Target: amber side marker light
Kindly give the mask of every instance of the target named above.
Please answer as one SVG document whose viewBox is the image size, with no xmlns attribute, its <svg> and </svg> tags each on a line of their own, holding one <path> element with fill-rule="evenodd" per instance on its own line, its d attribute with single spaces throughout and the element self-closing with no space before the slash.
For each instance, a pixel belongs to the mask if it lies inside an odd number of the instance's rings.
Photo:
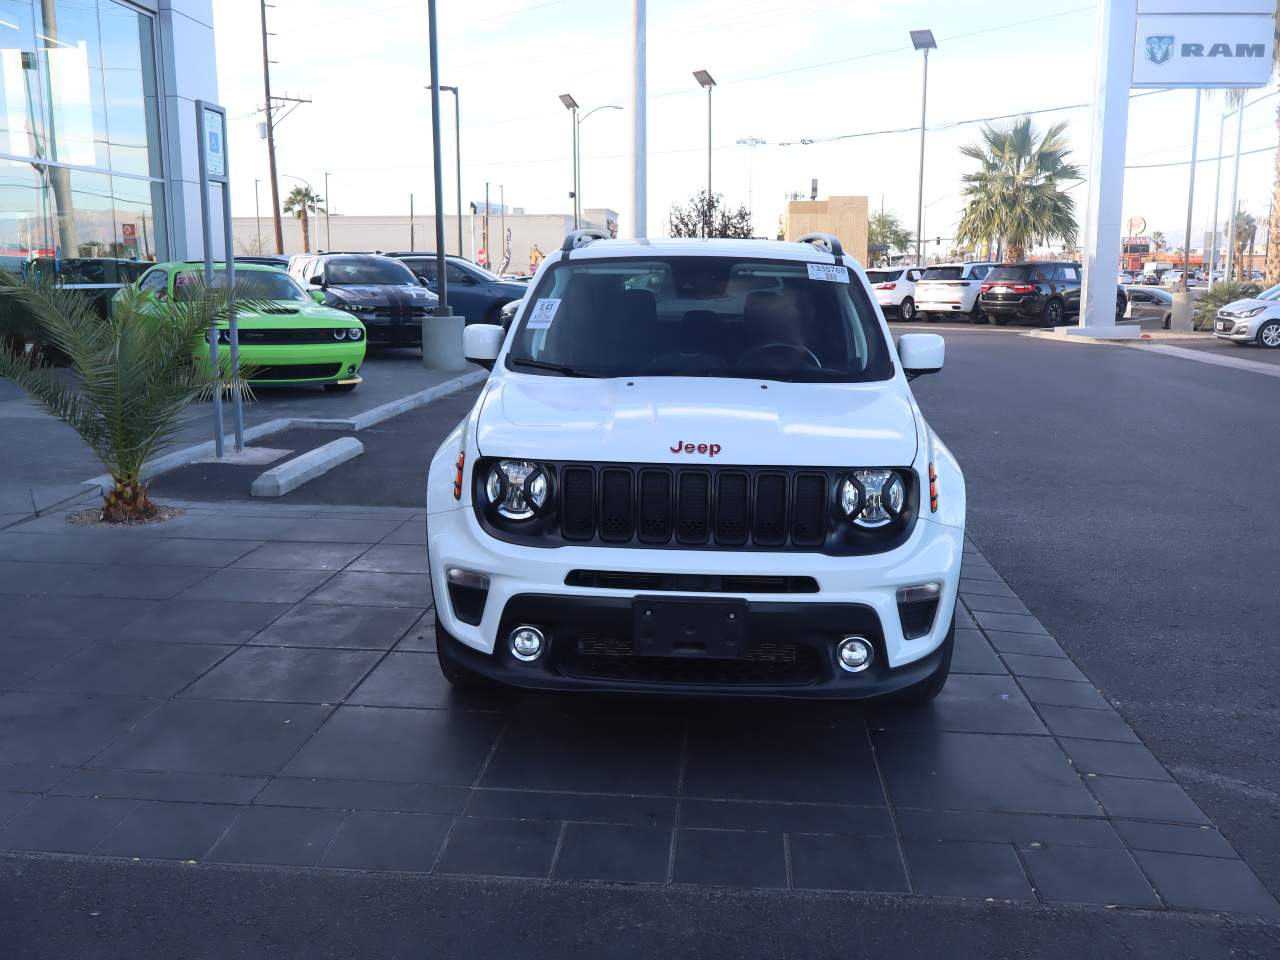
<svg viewBox="0 0 1280 960">
<path fill-rule="evenodd" d="M 931 462 L 928 469 L 930 501 L 930 506 L 931 512 L 937 512 L 938 508 L 937 476 L 934 464 Z"/>
<path fill-rule="evenodd" d="M 460 500 L 462 494 L 463 472 L 465 461 L 465 451 L 460 451 L 456 463 L 456 472 L 453 491 L 455 500 Z"/>
</svg>

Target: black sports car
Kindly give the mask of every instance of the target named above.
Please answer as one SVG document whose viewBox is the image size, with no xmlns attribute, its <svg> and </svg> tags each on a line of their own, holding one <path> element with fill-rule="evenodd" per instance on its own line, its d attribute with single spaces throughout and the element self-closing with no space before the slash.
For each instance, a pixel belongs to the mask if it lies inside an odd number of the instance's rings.
<svg viewBox="0 0 1280 960">
<path fill-rule="evenodd" d="M 421 344 L 421 320 L 432 312 L 439 300 L 403 263 L 385 256 L 360 254 L 324 254 L 308 258 L 298 266 L 299 280 L 324 291 L 324 304 L 352 313 L 363 322 L 371 344 L 414 346 Z"/>
</svg>

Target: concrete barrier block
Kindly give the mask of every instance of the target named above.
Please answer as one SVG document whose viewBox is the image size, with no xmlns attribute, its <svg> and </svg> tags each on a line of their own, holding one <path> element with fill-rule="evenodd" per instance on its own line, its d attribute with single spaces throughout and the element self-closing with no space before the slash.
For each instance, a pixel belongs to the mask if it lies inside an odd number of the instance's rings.
<svg viewBox="0 0 1280 960">
<path fill-rule="evenodd" d="M 255 479 L 251 487 L 251 495 L 255 497 L 279 497 L 363 453 L 363 444 L 353 437 L 342 437 L 285 462 L 265 472 Z"/>
</svg>

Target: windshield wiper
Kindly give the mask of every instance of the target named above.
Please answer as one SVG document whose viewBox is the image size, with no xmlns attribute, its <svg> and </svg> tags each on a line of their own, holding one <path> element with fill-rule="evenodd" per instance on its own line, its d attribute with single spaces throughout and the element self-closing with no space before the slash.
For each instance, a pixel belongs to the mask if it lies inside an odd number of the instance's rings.
<svg viewBox="0 0 1280 960">
<path fill-rule="evenodd" d="M 553 371 L 569 377 L 599 378 L 599 374 L 577 369 L 568 365 L 547 361 L 521 357 L 510 358 L 509 363 L 513 366 L 520 366 Z"/>
</svg>

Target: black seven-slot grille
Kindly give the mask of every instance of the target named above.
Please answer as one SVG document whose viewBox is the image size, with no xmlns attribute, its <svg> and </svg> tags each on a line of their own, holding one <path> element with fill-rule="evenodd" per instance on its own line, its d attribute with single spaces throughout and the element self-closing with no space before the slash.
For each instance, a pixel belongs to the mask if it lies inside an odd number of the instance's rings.
<svg viewBox="0 0 1280 960">
<path fill-rule="evenodd" d="M 873 553 L 891 549 L 903 542 L 914 524 L 918 499 L 913 471 L 900 467 L 908 498 L 901 518 L 879 529 L 856 528 L 837 512 L 836 488 L 850 474 L 848 469 L 816 467 L 673 466 L 638 464 L 545 463 L 552 485 L 552 498 L 542 515 L 522 522 L 505 521 L 489 509 L 483 486 L 491 459 L 477 464 L 474 493 L 479 519 L 491 533 L 503 540 L 541 546 L 578 545 L 828 552 L 841 555 Z"/>
<path fill-rule="evenodd" d="M 759 547 L 820 547 L 826 538 L 831 479 L 824 473 L 798 473 L 688 468 L 639 467 L 570 465 L 563 467 L 561 486 L 561 534 L 566 541 L 589 542 L 597 537 L 604 542 L 621 544 L 636 541 L 641 545 L 742 546 L 750 541 Z"/>
</svg>

